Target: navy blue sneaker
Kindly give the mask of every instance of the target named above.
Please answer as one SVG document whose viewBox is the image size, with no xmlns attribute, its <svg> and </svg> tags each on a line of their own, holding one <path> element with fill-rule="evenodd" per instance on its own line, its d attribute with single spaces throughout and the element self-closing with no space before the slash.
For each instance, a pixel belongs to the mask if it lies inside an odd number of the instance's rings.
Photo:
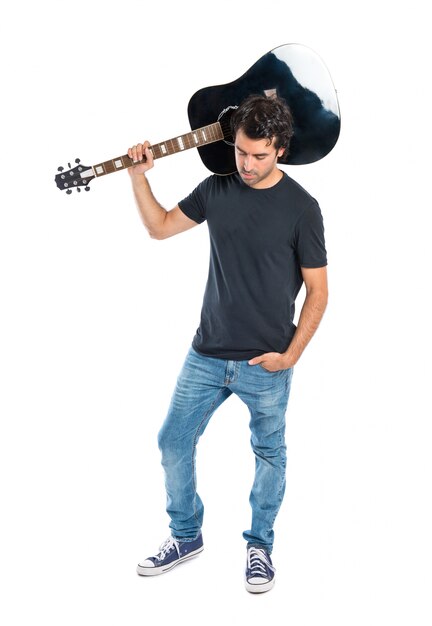
<svg viewBox="0 0 432 626">
<path fill-rule="evenodd" d="M 275 569 L 273 565 L 269 554 L 264 548 L 250 547 L 247 551 L 247 561 L 245 579 L 245 585 L 247 590 L 252 593 L 260 593 L 268 591 L 273 587 L 275 580 Z"/>
<path fill-rule="evenodd" d="M 158 575 L 169 571 L 178 564 L 194 557 L 204 550 L 203 545 L 202 533 L 195 540 L 184 542 L 178 541 L 170 537 L 160 546 L 158 554 L 148 558 L 137 565 L 137 572 L 139 575 L 146 576 Z"/>
</svg>

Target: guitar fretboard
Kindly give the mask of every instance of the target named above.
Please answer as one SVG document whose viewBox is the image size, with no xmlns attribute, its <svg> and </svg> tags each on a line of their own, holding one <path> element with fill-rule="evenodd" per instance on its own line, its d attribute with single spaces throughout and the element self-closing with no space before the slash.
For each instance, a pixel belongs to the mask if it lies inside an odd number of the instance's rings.
<svg viewBox="0 0 432 626">
<path fill-rule="evenodd" d="M 154 158 L 157 159 L 192 148 L 198 147 L 224 139 L 224 135 L 220 123 L 217 122 L 209 125 L 179 136 L 153 145 L 149 148 Z M 97 164 L 92 167 L 94 174 L 98 177 L 133 166 L 134 162 L 130 159 L 128 155 L 123 155 L 107 161 Z"/>
</svg>

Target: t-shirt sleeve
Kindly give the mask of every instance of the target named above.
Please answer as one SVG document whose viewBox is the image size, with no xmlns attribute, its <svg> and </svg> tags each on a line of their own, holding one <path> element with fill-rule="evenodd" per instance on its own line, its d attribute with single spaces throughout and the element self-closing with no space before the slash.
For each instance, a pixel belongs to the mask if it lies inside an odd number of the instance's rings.
<svg viewBox="0 0 432 626">
<path fill-rule="evenodd" d="M 180 208 L 185 215 L 199 224 L 206 220 L 206 205 L 212 176 L 203 181 L 185 198 L 178 203 Z"/>
<path fill-rule="evenodd" d="M 315 268 L 327 266 L 327 255 L 325 246 L 324 227 L 323 220 L 320 208 L 317 202 L 314 201 L 306 207 L 301 216 L 297 224 L 296 233 L 296 245 L 298 260 L 301 267 L 308 268 Z"/>
</svg>

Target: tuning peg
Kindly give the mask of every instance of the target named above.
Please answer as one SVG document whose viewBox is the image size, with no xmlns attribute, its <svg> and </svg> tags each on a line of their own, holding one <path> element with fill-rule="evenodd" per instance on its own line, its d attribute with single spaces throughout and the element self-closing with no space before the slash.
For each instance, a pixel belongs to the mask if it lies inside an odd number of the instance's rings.
<svg viewBox="0 0 432 626">
<path fill-rule="evenodd" d="M 81 188 L 79 187 L 76 189 L 79 194 L 81 192 Z"/>
<path fill-rule="evenodd" d="M 75 161 L 75 163 L 79 164 L 80 163 L 80 159 L 78 158 L 76 158 Z"/>
<path fill-rule="evenodd" d="M 86 186 L 85 189 L 86 191 L 90 191 L 90 187 L 88 186 Z"/>
<path fill-rule="evenodd" d="M 58 169 L 58 171 L 62 172 L 64 169 L 62 166 L 59 166 Z"/>
<path fill-rule="evenodd" d="M 68 195 L 72 193 L 72 191 L 73 190 L 69 189 L 67 190 L 66 191 L 66 192 Z"/>
<path fill-rule="evenodd" d="M 71 167 L 71 163 L 68 163 L 69 170 L 70 168 L 71 170 L 72 165 Z"/>
</svg>

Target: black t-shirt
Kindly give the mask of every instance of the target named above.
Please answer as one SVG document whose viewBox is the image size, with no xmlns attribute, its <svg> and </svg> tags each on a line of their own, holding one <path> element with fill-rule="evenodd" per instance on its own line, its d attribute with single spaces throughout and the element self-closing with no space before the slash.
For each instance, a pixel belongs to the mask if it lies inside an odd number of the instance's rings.
<svg viewBox="0 0 432 626">
<path fill-rule="evenodd" d="M 254 189 L 245 184 L 239 175 L 221 176 L 213 175 L 207 178 L 186 198 L 179 203 L 181 210 L 190 218 L 199 223 L 207 220 L 210 237 L 210 266 L 203 302 L 200 325 L 193 340 L 193 348 L 203 355 L 233 360 L 246 360 L 267 352 L 285 352 L 296 329 L 294 324 L 295 300 L 303 281 L 300 268 L 317 268 L 327 265 L 322 215 L 318 203 L 297 183 L 284 173 L 278 184 L 266 189 Z"/>
</svg>

